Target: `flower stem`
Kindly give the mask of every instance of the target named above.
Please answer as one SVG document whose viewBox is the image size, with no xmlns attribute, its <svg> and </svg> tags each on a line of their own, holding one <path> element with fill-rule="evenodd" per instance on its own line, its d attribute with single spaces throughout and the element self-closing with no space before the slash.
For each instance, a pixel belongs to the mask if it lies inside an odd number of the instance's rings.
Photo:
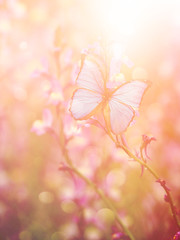
<svg viewBox="0 0 180 240">
<path fill-rule="evenodd" d="M 61 148 L 62 149 L 65 160 L 68 165 L 68 167 L 88 185 L 95 191 L 97 195 L 101 198 L 108 208 L 112 210 L 116 219 L 117 222 L 121 227 L 125 233 L 129 236 L 130 240 L 135 240 L 135 239 L 131 232 L 125 225 L 121 220 L 117 212 L 117 210 L 112 201 L 107 197 L 106 196 L 102 189 L 98 188 L 96 184 L 94 183 L 88 178 L 84 175 L 73 165 L 72 161 L 69 156 L 68 151 L 65 145 L 66 143 L 66 138 L 63 130 L 63 126 L 62 119 L 58 119 L 60 120 L 60 125 L 61 129 L 60 134 L 60 140 L 59 145 Z"/>
<path fill-rule="evenodd" d="M 117 144 L 116 142 L 116 146 L 123 149 L 131 159 L 132 157 L 135 161 L 139 163 L 147 169 L 153 176 L 156 180 L 156 181 L 160 183 L 160 184 L 163 188 L 167 195 L 168 202 L 170 206 L 171 211 L 173 216 L 174 221 L 178 229 L 180 229 L 180 224 L 178 220 L 176 211 L 175 206 L 173 202 L 172 195 L 171 197 L 170 191 L 166 185 L 165 181 L 160 179 L 160 178 L 154 170 L 145 162 L 140 159 L 131 152 L 128 148 L 123 145 Z"/>
<path fill-rule="evenodd" d="M 135 239 L 130 231 L 124 224 L 119 217 L 119 216 L 115 207 L 112 201 L 106 197 L 104 192 L 100 189 L 89 179 L 85 176 L 79 171 L 73 165 L 67 153 L 65 155 L 66 161 L 68 164 L 71 170 L 83 180 L 92 188 L 94 189 L 94 190 L 104 202 L 108 208 L 112 210 L 115 216 L 116 220 L 123 230 L 129 237 L 131 240 L 135 240 Z"/>
<path fill-rule="evenodd" d="M 113 212 L 115 216 L 118 223 L 126 234 L 129 236 L 130 240 L 135 240 L 135 239 L 130 231 L 124 224 L 121 220 L 114 205 L 112 201 L 106 197 L 104 192 L 100 189 L 89 179 L 80 172 L 79 172 L 77 168 L 74 167 L 72 162 L 69 156 L 68 151 L 66 147 L 67 140 L 64 131 L 62 118 L 59 116 L 60 131 L 59 138 L 60 136 L 60 141 L 58 141 L 58 143 L 61 148 L 64 155 L 65 160 L 68 165 L 73 171 L 77 175 L 83 180 L 92 188 L 95 190 L 95 191 L 104 202 Z M 57 77 L 61 76 L 60 75 L 60 64 L 58 59 L 60 54 L 59 51 L 56 55 L 55 53 L 55 61 L 57 68 Z M 54 132 L 55 139 L 58 140 L 57 137 L 56 133 Z M 112 140 L 113 140 L 112 134 L 111 136 Z"/>
</svg>

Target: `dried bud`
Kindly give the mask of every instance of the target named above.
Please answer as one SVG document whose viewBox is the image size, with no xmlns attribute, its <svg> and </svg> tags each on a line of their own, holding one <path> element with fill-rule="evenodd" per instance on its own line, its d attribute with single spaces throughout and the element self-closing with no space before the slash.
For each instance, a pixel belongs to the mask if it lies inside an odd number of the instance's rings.
<svg viewBox="0 0 180 240">
<path fill-rule="evenodd" d="M 71 171 L 71 168 L 70 168 L 66 165 L 64 163 L 60 163 L 60 165 L 58 169 L 60 171 Z"/>
<path fill-rule="evenodd" d="M 169 199 L 168 195 L 165 194 L 164 197 L 165 202 L 169 202 Z"/>
<path fill-rule="evenodd" d="M 150 137 L 144 134 L 143 136 L 142 134 L 142 139 L 143 141 L 141 147 L 141 153 L 143 149 L 146 158 L 150 159 L 150 158 L 147 153 L 147 147 L 150 143 L 150 142 L 154 140 L 155 142 L 156 138 L 152 137 Z"/>
<path fill-rule="evenodd" d="M 168 191 L 169 191 L 171 190 L 167 187 L 166 182 L 165 180 L 159 179 L 155 181 L 159 183 L 160 183 L 161 186 Z"/>
</svg>

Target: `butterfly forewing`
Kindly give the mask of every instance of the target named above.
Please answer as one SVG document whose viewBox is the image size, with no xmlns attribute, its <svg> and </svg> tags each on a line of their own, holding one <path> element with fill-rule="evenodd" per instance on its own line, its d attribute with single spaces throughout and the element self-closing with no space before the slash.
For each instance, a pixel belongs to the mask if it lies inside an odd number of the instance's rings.
<svg viewBox="0 0 180 240">
<path fill-rule="evenodd" d="M 75 119 L 79 120 L 83 120 L 87 119 L 93 115 L 94 115 L 97 109 L 100 105 L 102 101 L 102 97 L 101 94 L 95 92 L 90 90 L 86 89 L 79 88 L 74 92 L 73 97 L 70 108 L 70 111 Z"/>
<path fill-rule="evenodd" d="M 104 91 L 104 85 L 103 66 L 102 62 L 98 60 L 99 59 L 91 56 L 91 59 L 90 57 L 85 59 L 81 70 L 77 78 L 77 82 L 78 86 L 83 88 L 91 90 L 102 94 Z"/>
<path fill-rule="evenodd" d="M 142 81 L 134 80 L 136 81 L 129 82 L 122 85 L 116 90 L 114 92 L 112 96 L 113 99 L 119 101 L 128 105 L 129 105 L 134 108 L 138 108 L 139 106 L 144 93 L 148 86 L 148 85 L 146 82 Z"/>
</svg>

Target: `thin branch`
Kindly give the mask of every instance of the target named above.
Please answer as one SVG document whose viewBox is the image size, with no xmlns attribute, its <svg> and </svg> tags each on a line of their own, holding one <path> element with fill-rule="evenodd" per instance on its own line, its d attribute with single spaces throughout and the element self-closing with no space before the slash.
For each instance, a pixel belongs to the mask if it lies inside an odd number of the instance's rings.
<svg viewBox="0 0 180 240">
<path fill-rule="evenodd" d="M 93 189 L 104 202 L 108 208 L 112 210 L 115 216 L 117 222 L 121 227 L 125 233 L 129 236 L 130 240 L 136 240 L 130 231 L 121 220 L 117 212 L 116 208 L 111 200 L 107 198 L 105 194 L 102 189 L 99 189 L 96 184 L 95 184 L 89 179 L 85 176 L 73 165 L 72 161 L 69 156 L 68 151 L 65 145 L 66 143 L 66 138 L 64 133 L 62 119 L 59 118 L 60 122 L 60 141 L 59 145 L 61 148 L 62 149 L 65 160 L 68 165 L 68 167 L 88 185 Z"/>
<path fill-rule="evenodd" d="M 104 202 L 108 208 L 112 210 L 118 223 L 126 234 L 128 235 L 131 240 L 135 240 L 135 239 L 130 231 L 124 224 L 119 217 L 119 216 L 115 207 L 112 201 L 106 197 L 104 192 L 100 189 L 89 179 L 85 176 L 73 166 L 72 162 L 69 158 L 69 157 L 66 150 L 65 157 L 66 161 L 70 167 L 72 171 L 88 184 L 90 187 L 94 189 L 94 190 Z"/>
<path fill-rule="evenodd" d="M 173 202 L 173 200 L 169 189 L 166 185 L 166 182 L 160 178 L 156 172 L 144 161 L 140 159 L 135 155 L 126 147 L 123 145 L 119 145 L 121 144 L 116 143 L 116 145 L 118 148 L 122 148 L 127 154 L 130 158 L 132 158 L 142 166 L 144 166 L 153 176 L 156 180 L 163 188 L 167 195 L 166 196 L 166 201 L 169 203 L 170 207 L 173 217 L 175 223 L 178 229 L 180 229 L 180 224 L 178 220 L 176 211 L 175 206 Z"/>
</svg>

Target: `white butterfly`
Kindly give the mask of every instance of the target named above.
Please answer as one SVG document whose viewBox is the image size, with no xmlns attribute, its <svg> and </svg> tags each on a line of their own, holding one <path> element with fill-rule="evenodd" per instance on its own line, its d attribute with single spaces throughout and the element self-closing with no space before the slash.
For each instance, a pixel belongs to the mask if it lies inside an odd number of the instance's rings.
<svg viewBox="0 0 180 240">
<path fill-rule="evenodd" d="M 74 91 L 70 108 L 70 111 L 73 117 L 77 120 L 84 120 L 88 119 L 94 115 L 101 110 L 106 111 L 106 119 L 104 119 L 109 128 L 112 133 L 116 135 L 120 134 L 126 130 L 129 125 L 133 120 L 135 116 L 135 111 L 139 106 L 142 99 L 144 93 L 148 86 L 147 82 L 138 80 L 133 81 L 124 83 L 114 89 L 107 88 L 106 79 L 105 66 L 103 62 L 96 55 L 90 58 L 86 58 L 82 66 L 79 74 L 77 78 L 77 82 L 78 88 Z"/>
</svg>

